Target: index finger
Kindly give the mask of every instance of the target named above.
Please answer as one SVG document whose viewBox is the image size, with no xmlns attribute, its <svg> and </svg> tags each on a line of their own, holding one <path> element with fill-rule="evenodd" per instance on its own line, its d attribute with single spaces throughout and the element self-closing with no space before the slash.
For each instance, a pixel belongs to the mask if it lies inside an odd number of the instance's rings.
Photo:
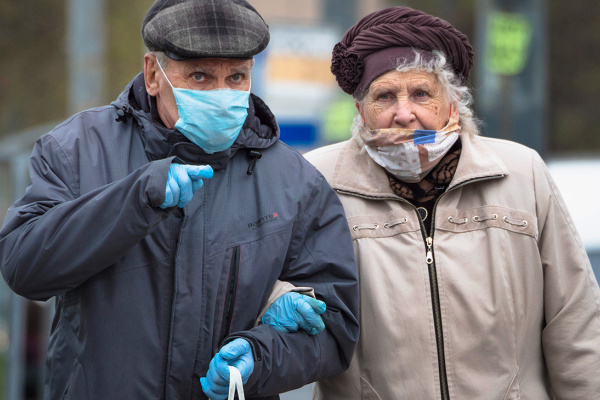
<svg viewBox="0 0 600 400">
<path fill-rule="evenodd" d="M 206 377 L 210 380 L 215 384 L 219 386 L 224 386 L 228 384 L 230 378 L 229 373 L 229 363 L 218 354 L 217 354 L 210 363 L 209 366 Z"/>
<path fill-rule="evenodd" d="M 214 173 L 212 167 L 205 165 L 187 165 L 186 169 L 189 176 L 192 180 L 204 179 L 208 179 L 212 178 Z"/>
<path fill-rule="evenodd" d="M 316 328 L 319 332 L 324 329 L 325 325 L 320 316 L 313 308 L 308 302 L 304 301 L 299 303 L 296 309 L 299 315 L 303 318 L 303 322 L 301 322 L 301 326 L 308 331 L 312 328 Z M 308 326 L 305 325 L 308 324 Z"/>
<path fill-rule="evenodd" d="M 326 304 L 322 301 L 319 300 L 312 297 L 306 296 L 309 298 L 305 299 L 310 305 L 313 309 L 313 310 L 319 314 L 323 314 L 326 310 Z"/>
</svg>

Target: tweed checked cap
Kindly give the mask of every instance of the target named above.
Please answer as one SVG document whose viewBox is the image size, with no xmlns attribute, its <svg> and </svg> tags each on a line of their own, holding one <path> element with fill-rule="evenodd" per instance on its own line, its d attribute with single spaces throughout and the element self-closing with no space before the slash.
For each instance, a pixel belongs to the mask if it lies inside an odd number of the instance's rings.
<svg viewBox="0 0 600 400">
<path fill-rule="evenodd" d="M 244 0 L 156 0 L 144 19 L 142 26 L 142 34 L 145 45 L 150 51 L 163 51 L 170 59 L 181 60 L 197 58 L 237 58 L 244 59 L 251 58 L 266 48 L 270 39 L 268 27 L 264 20 L 252 6 Z"/>
</svg>

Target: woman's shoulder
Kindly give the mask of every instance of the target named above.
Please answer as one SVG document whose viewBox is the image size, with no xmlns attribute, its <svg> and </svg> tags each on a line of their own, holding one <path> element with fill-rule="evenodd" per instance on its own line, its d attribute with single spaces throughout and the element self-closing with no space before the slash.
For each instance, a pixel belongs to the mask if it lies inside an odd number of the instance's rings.
<svg viewBox="0 0 600 400">
<path fill-rule="evenodd" d="M 305 153 L 304 157 L 312 164 L 326 177 L 330 177 L 333 173 L 338 158 L 343 149 L 350 144 L 350 140 L 328 145 L 317 148 Z"/>
</svg>

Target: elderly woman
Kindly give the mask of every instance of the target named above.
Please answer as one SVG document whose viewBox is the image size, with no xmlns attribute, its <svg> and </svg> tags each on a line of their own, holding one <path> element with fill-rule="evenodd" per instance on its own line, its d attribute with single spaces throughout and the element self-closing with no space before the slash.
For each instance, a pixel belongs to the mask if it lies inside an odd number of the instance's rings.
<svg viewBox="0 0 600 400">
<path fill-rule="evenodd" d="M 348 371 L 318 383 L 314 392 L 317 399 L 600 399 L 600 291 L 573 223 L 541 157 L 533 150 L 512 142 L 478 136 L 477 122 L 470 107 L 472 98 L 466 83 L 473 64 L 473 52 L 466 36 L 441 19 L 404 7 L 394 7 L 368 15 L 347 31 L 333 51 L 332 69 L 342 90 L 353 96 L 358 111 L 351 140 L 312 151 L 305 156 L 321 171 L 341 198 L 353 236 L 361 287 L 361 338 Z"/>
</svg>

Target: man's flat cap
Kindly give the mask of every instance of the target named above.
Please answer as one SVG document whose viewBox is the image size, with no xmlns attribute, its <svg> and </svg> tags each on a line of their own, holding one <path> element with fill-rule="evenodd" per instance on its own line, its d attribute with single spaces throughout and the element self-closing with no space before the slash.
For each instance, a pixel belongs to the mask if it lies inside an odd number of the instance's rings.
<svg viewBox="0 0 600 400">
<path fill-rule="evenodd" d="M 250 4 L 243 0 L 156 0 L 144 19 L 142 26 L 142 37 L 147 48 L 152 51 L 163 51 L 170 59 L 181 60 L 197 58 L 237 58 L 244 59 L 251 58 L 266 48 L 270 39 L 268 27 L 264 20 Z"/>
</svg>

